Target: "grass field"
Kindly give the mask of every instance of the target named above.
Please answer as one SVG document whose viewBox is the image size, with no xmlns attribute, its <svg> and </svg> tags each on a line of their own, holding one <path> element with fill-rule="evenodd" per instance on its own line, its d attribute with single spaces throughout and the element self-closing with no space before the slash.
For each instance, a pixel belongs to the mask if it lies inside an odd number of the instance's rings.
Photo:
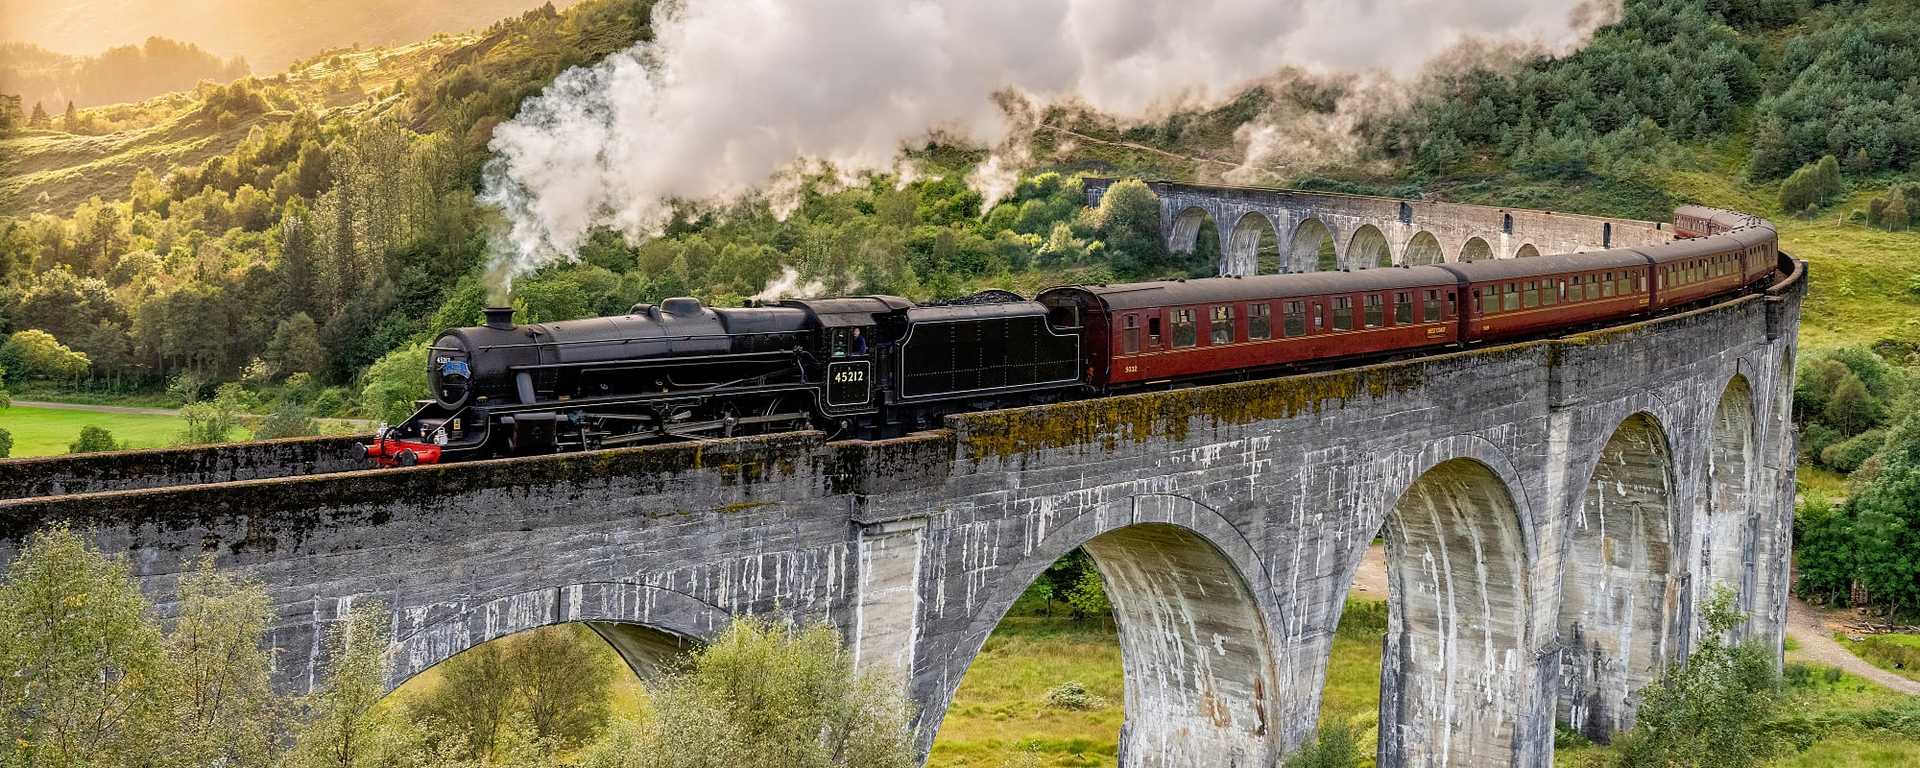
<svg viewBox="0 0 1920 768">
<path fill-rule="evenodd" d="M 16 406 L 0 410 L 0 428 L 10 432 L 14 441 L 11 456 L 16 458 L 64 454 L 84 426 L 93 425 L 108 429 L 116 440 L 124 442 L 131 448 L 154 448 L 174 444 L 185 427 L 185 421 L 177 416 L 105 413 Z M 243 437 L 242 430 L 235 430 L 235 439 Z"/>
</svg>

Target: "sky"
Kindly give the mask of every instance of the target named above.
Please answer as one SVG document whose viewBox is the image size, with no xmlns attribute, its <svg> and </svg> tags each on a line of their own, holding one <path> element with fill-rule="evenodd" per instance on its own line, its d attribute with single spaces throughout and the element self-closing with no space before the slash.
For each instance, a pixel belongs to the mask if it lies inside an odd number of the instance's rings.
<svg viewBox="0 0 1920 768">
<path fill-rule="evenodd" d="M 542 0 L 273 0 L 0 0 L 0 41 L 28 42 L 53 51 L 74 55 L 94 55 L 110 47 L 138 43 L 153 35 L 196 44 L 221 58 L 244 56 L 255 74 L 273 74 L 295 60 L 327 49 L 360 44 L 367 47 L 417 41 L 438 33 L 482 28 L 501 18 L 541 6 Z M 556 8 L 570 5 L 577 0 L 555 0 Z"/>
</svg>

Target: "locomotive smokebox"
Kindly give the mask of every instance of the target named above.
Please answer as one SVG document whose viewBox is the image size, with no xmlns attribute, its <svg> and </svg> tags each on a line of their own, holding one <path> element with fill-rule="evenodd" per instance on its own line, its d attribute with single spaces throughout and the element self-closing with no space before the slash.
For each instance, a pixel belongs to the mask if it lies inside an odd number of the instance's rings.
<svg viewBox="0 0 1920 768">
<path fill-rule="evenodd" d="M 499 330 L 512 330 L 514 326 L 513 319 L 514 309 L 510 307 L 490 307 L 483 310 L 487 327 Z"/>
</svg>

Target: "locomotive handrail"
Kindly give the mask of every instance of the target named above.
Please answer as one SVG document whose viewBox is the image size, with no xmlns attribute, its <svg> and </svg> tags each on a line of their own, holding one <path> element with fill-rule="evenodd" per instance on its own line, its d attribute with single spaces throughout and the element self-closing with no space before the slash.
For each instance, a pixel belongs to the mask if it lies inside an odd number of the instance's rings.
<svg viewBox="0 0 1920 768">
<path fill-rule="evenodd" d="M 806 331 L 774 331 L 683 335 L 644 337 L 625 337 L 617 339 L 597 339 L 565 341 L 534 342 L 514 344 L 499 344 L 480 346 L 478 350 L 512 349 L 532 347 L 568 346 L 594 344 L 622 344 L 652 341 L 677 341 L 720 338 L 725 339 L 748 336 L 794 335 Z"/>
<path fill-rule="evenodd" d="M 509 371 L 536 370 L 559 368 L 582 368 L 590 370 L 607 370 L 644 367 L 696 365 L 703 365 L 718 361 L 737 361 L 753 359 L 777 360 L 796 357 L 796 351 L 785 350 L 751 353 L 735 353 L 716 355 L 707 355 L 697 358 L 661 358 L 649 360 L 628 360 L 606 361 L 600 364 L 575 362 L 508 366 Z"/>
</svg>

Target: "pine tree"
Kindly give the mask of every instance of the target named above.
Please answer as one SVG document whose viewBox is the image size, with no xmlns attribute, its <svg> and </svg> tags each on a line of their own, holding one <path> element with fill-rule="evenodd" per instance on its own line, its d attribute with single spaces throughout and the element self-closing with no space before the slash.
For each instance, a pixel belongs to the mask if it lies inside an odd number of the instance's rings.
<svg viewBox="0 0 1920 768">
<path fill-rule="evenodd" d="M 36 101 L 28 124 L 32 128 L 46 129 L 51 127 L 51 119 L 41 102 Z"/>
<path fill-rule="evenodd" d="M 79 128 L 79 120 L 77 110 L 73 101 L 69 100 L 64 113 L 62 129 L 69 133 L 77 133 Z"/>
</svg>

